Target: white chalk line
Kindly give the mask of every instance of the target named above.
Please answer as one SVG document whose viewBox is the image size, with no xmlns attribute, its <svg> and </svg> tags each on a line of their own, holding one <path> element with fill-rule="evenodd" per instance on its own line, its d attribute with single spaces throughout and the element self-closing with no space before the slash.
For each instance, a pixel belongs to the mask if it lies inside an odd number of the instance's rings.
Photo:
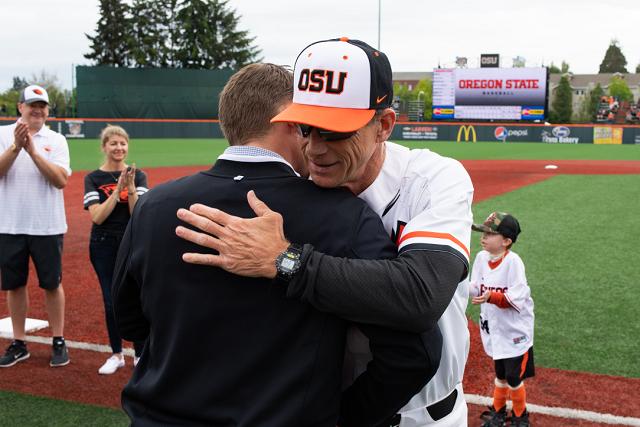
<svg viewBox="0 0 640 427">
<path fill-rule="evenodd" d="M 558 407 L 551 407 L 527 403 L 527 410 L 532 413 L 536 413 L 556 417 L 571 419 L 578 419 L 598 423 L 619 425 L 632 426 L 640 426 L 640 418 L 627 417 L 608 414 L 604 414 L 590 411 Z M 465 398 L 468 403 L 484 406 L 490 406 L 493 402 L 493 398 L 471 394 L 465 394 Z"/>
</svg>

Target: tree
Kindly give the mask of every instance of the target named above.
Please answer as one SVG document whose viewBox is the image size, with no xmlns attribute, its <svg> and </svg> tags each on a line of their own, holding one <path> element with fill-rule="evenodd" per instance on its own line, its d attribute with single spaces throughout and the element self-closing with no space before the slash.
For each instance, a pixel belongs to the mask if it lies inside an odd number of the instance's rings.
<svg viewBox="0 0 640 427">
<path fill-rule="evenodd" d="M 84 35 L 91 41 L 91 52 L 83 55 L 85 58 L 94 60 L 96 65 L 111 65 L 125 67 L 131 64 L 129 49 L 131 45 L 131 20 L 129 16 L 129 6 L 119 0 L 100 0 L 100 18 L 98 21 L 95 36 Z"/>
<path fill-rule="evenodd" d="M 412 92 L 412 94 L 415 98 L 414 99 L 423 101 L 424 120 L 431 120 L 432 116 L 432 80 L 424 79 L 420 80 Z"/>
<path fill-rule="evenodd" d="M 555 114 L 554 121 L 561 123 L 568 123 L 571 121 L 572 113 L 572 90 L 568 79 L 566 75 L 563 75 L 556 90 L 554 99 L 552 103 L 552 107 Z"/>
<path fill-rule="evenodd" d="M 556 66 L 552 61 L 549 67 L 548 66 L 550 74 L 564 74 L 568 72 L 570 67 L 568 63 L 567 63 L 563 60 L 561 64 L 561 67 Z"/>
<path fill-rule="evenodd" d="M 234 10 L 230 10 L 227 5 L 228 0 L 184 0 L 179 4 L 176 19 L 180 24 L 174 40 L 175 56 L 178 66 L 185 68 L 205 68 L 210 69 L 233 68 L 239 68 L 249 63 L 259 61 L 258 57 L 260 50 L 253 45 L 255 38 L 248 37 L 248 32 L 236 29 L 239 19 Z"/>
<path fill-rule="evenodd" d="M 421 100 L 422 102 L 421 108 L 422 107 L 425 120 L 430 120 L 432 117 L 432 81 L 428 79 L 424 79 L 419 81 L 413 89 L 409 90 L 408 86 L 395 83 L 393 91 L 395 97 L 400 99 L 401 103 L 400 110 L 401 114 L 406 114 L 409 107 L 409 102 Z"/>
<path fill-rule="evenodd" d="M 594 89 L 589 92 L 589 96 L 587 101 L 587 112 L 589 121 L 595 122 L 598 109 L 601 102 L 602 96 L 604 95 L 604 91 L 598 82 Z"/>
<path fill-rule="evenodd" d="M 624 79 L 618 76 L 614 76 L 610 81 L 608 89 L 610 95 L 616 98 L 621 102 L 626 102 L 624 101 L 633 102 L 633 95 Z"/>
<path fill-rule="evenodd" d="M 129 40 L 130 45 L 129 49 L 132 65 L 139 67 L 167 67 L 174 66 L 174 61 L 172 49 L 176 26 L 174 14 L 178 0 L 161 0 L 157 1 L 141 0 L 134 0 L 131 9 L 131 34 Z"/>
<path fill-rule="evenodd" d="M 38 73 L 31 75 L 29 79 L 17 76 L 13 76 L 13 87 L 5 92 L 0 94 L 0 105 L 5 105 L 7 111 L 6 114 L 12 116 L 17 114 L 16 104 L 18 103 L 21 92 L 24 88 L 32 84 L 36 84 L 43 87 L 47 90 L 49 97 L 50 112 L 51 116 L 63 116 L 67 113 L 67 109 L 72 95 L 70 91 L 64 90 L 60 87 L 59 81 L 56 75 L 50 74 L 43 69 Z"/>
<path fill-rule="evenodd" d="M 621 49 L 618 46 L 618 41 L 614 39 L 611 42 L 606 52 L 603 60 L 600 65 L 599 73 L 627 73 L 626 67 L 627 63 L 626 59 L 622 53 Z"/>
<path fill-rule="evenodd" d="M 14 76 L 12 80 L 12 90 L 16 91 L 20 91 L 29 85 L 29 84 L 26 79 L 18 76 Z"/>
<path fill-rule="evenodd" d="M 640 73 L 640 65 L 639 63 L 636 67 L 635 72 L 636 73 Z"/>
</svg>

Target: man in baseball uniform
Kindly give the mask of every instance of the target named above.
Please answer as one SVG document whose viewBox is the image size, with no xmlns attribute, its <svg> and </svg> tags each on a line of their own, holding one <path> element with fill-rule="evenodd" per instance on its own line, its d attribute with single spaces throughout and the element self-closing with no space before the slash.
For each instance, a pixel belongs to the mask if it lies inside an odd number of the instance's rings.
<svg viewBox="0 0 640 427">
<path fill-rule="evenodd" d="M 287 296 L 309 303 L 318 309 L 355 321 L 378 324 L 397 329 L 424 331 L 438 323 L 443 335 L 442 359 L 434 378 L 385 425 L 458 427 L 467 425 L 467 410 L 461 384 L 469 347 L 469 336 L 465 311 L 467 306 L 470 233 L 473 187 L 467 172 L 460 163 L 427 150 L 411 150 L 387 141 L 393 129 L 396 117 L 391 105 L 393 98 L 392 70 L 385 54 L 360 41 L 343 38 L 314 42 L 301 52 L 294 65 L 294 102 L 271 121 L 298 123 L 308 141 L 303 149 L 312 179 L 319 187 L 344 187 L 367 202 L 380 217 L 389 235 L 398 246 L 398 258 L 391 260 L 350 260 L 326 256 L 304 242 L 293 243 L 301 249 L 302 264 L 287 284 Z M 179 236 L 215 250 L 218 254 L 186 254 L 182 257 L 188 262 L 217 266 L 240 275 L 275 277 L 279 267 L 275 261 L 292 244 L 285 239 L 280 216 L 250 193 L 249 201 L 259 217 L 247 220 L 200 206 L 180 215 L 183 220 L 211 234 L 216 238 L 181 227 L 176 230 Z M 348 341 L 345 375 L 349 381 L 363 370 L 370 357 L 366 338 L 353 330 Z"/>
</svg>

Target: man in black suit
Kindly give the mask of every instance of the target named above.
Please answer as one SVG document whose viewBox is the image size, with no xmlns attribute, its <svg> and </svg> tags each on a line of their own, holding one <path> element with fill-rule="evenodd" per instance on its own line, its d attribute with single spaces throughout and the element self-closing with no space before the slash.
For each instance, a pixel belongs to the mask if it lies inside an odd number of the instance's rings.
<svg viewBox="0 0 640 427">
<path fill-rule="evenodd" d="M 235 73 L 221 94 L 219 110 L 222 128 L 231 145 L 210 170 L 158 186 L 138 201 L 120 248 L 113 287 L 114 310 L 122 337 L 129 340 L 148 340 L 139 363 L 122 394 L 123 407 L 135 425 L 146 426 L 166 425 L 263 426 L 376 426 L 397 410 L 432 377 L 438 367 L 442 342 L 438 327 L 426 335 L 394 331 L 375 326 L 359 325 L 369 339 L 374 357 L 367 370 L 352 386 L 340 394 L 346 329 L 345 321 L 300 302 L 286 298 L 286 283 L 301 264 L 302 247 L 291 246 L 277 262 L 278 280 L 238 277 L 220 269 L 184 263 L 180 255 L 197 250 L 195 245 L 176 237 L 176 210 L 200 202 L 245 218 L 255 216 L 245 197 L 250 189 L 284 217 L 284 232 L 290 241 L 310 242 L 320 251 L 340 257 L 377 259 L 395 257 L 395 249 L 377 216 L 361 201 L 343 189 L 322 189 L 305 179 L 306 169 L 301 150 L 304 139 L 297 124 L 269 122 L 272 117 L 292 102 L 292 74 L 273 64 L 252 64 Z"/>
</svg>

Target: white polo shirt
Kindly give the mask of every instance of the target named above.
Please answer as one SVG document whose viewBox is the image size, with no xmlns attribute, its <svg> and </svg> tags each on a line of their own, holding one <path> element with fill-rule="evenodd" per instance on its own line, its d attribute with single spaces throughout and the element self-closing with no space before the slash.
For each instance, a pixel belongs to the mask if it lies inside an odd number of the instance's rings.
<svg viewBox="0 0 640 427">
<path fill-rule="evenodd" d="M 490 253 L 483 250 L 477 254 L 473 267 L 471 278 L 471 296 L 479 296 L 488 290 L 503 293 L 510 307 L 505 308 L 489 303 L 481 304 L 480 322 L 482 343 L 486 353 L 495 360 L 505 359 L 522 356 L 533 345 L 534 329 L 534 304 L 526 277 L 524 263 L 516 253 L 509 251 L 497 265 L 490 265 Z"/>
<path fill-rule="evenodd" d="M 412 150 L 394 143 L 386 142 L 386 155 L 382 170 L 374 182 L 359 195 L 381 218 L 387 231 L 397 241 L 399 253 L 416 250 L 445 251 L 457 256 L 468 266 L 472 218 L 471 206 L 473 195 L 473 185 L 467 172 L 459 162 L 439 155 L 426 149 Z M 400 411 L 402 413 L 433 404 L 445 398 L 461 383 L 469 349 L 469 332 L 465 313 L 468 301 L 468 279 L 464 279 L 459 285 L 451 302 L 438 322 L 443 338 L 443 348 L 441 362 L 435 377 Z M 362 341 L 355 338 L 351 330 L 348 345 L 349 350 L 364 349 Z"/>
<path fill-rule="evenodd" d="M 54 235 L 66 233 L 67 229 L 64 206 L 63 191 L 52 185 L 42 174 L 26 151 L 22 149 L 5 176 L 0 176 L 0 208 L 2 220 L 0 220 L 0 234 Z M 65 136 L 51 130 L 47 126 L 43 126 L 33 137 L 36 150 L 42 157 L 54 164 L 63 168 L 71 175 L 69 151 Z M 0 153 L 5 151 L 14 143 L 14 131 L 16 124 L 5 126 L 0 126 Z"/>
</svg>

